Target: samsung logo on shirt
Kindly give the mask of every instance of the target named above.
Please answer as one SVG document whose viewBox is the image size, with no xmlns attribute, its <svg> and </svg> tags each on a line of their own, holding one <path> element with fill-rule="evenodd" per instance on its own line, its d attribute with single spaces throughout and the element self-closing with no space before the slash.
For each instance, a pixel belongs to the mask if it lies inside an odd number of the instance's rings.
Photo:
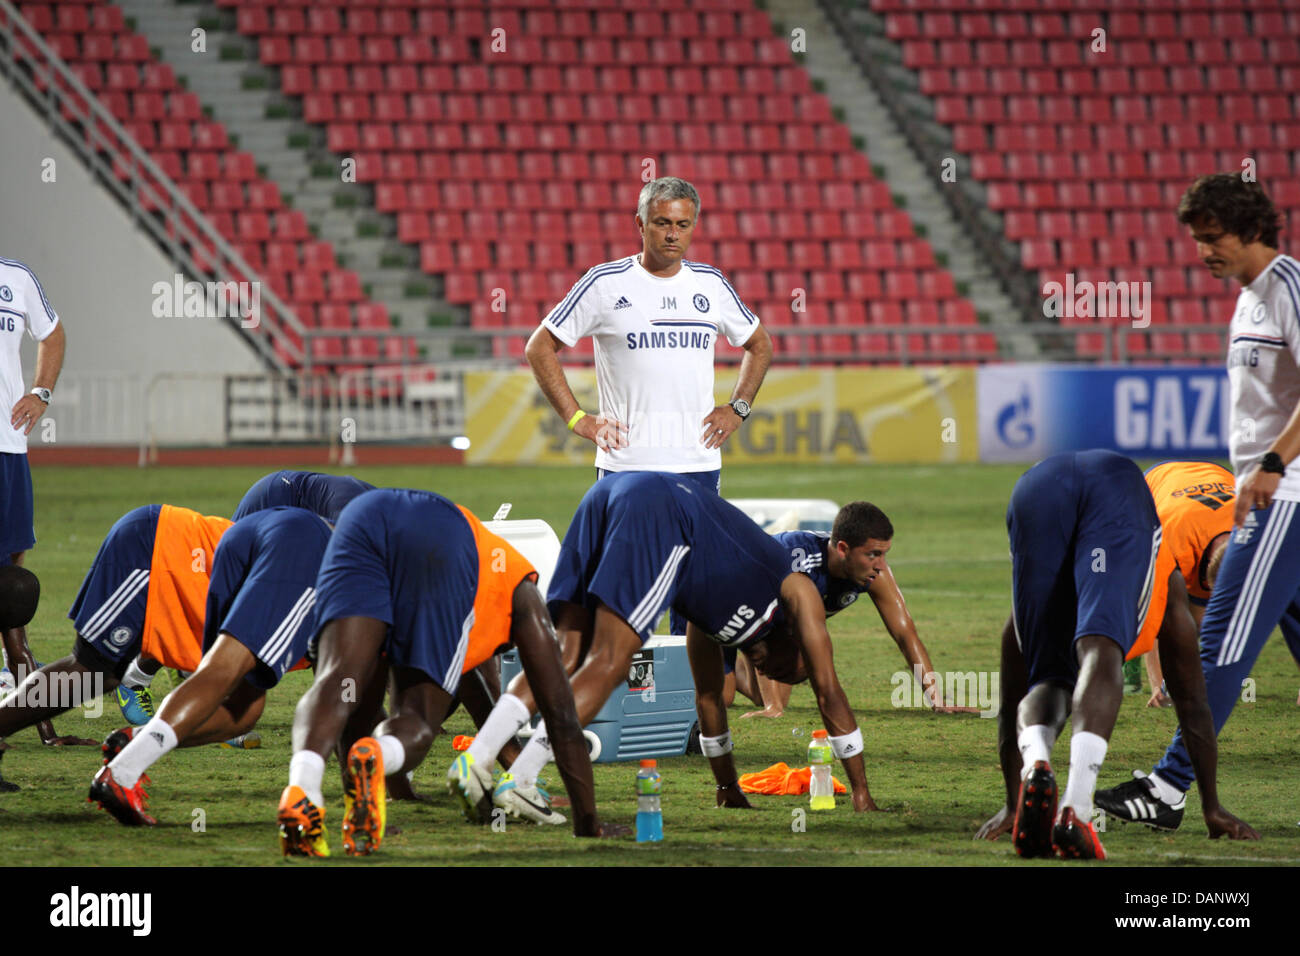
<svg viewBox="0 0 1300 956">
<path fill-rule="evenodd" d="M 709 331 L 670 330 L 670 331 L 636 332 L 627 333 L 626 337 L 627 347 L 631 350 L 652 348 L 657 349 L 692 349 L 711 350 L 713 346 L 713 333 Z"/>
</svg>

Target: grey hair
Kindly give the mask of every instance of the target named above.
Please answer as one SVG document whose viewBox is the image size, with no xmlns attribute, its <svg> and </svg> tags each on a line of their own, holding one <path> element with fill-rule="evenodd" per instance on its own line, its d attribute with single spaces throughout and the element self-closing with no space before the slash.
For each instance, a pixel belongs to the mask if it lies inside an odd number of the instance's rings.
<svg viewBox="0 0 1300 956">
<path fill-rule="evenodd" d="M 639 195 L 637 213 L 643 224 L 648 222 L 649 209 L 652 203 L 659 201 L 669 201 L 683 199 L 691 201 L 695 207 L 695 218 L 697 219 L 700 212 L 700 200 L 698 192 L 690 182 L 676 177 L 667 176 L 652 180 L 643 187 Z"/>
</svg>

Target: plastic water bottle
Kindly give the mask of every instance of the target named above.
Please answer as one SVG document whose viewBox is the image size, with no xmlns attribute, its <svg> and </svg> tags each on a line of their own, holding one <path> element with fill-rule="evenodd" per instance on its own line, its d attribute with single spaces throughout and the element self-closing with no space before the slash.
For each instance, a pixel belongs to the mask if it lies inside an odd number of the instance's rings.
<svg viewBox="0 0 1300 956">
<path fill-rule="evenodd" d="M 814 811 L 829 810 L 834 809 L 835 803 L 831 767 L 834 758 L 826 730 L 818 730 L 813 732 L 808 749 L 808 759 L 811 770 L 810 791 L 810 808 Z"/>
<path fill-rule="evenodd" d="M 661 790 L 661 778 L 657 768 L 657 760 L 643 758 L 640 762 L 640 769 L 637 775 L 636 786 L 638 805 L 636 820 L 636 838 L 638 843 L 663 841 L 663 828 L 660 798 Z"/>
</svg>

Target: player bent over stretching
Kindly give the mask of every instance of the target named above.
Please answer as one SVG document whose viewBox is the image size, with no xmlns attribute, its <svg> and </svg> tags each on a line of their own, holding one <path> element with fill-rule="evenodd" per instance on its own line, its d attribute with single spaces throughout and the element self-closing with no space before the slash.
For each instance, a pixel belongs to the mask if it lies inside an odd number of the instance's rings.
<svg viewBox="0 0 1300 956">
<path fill-rule="evenodd" d="M 231 520 L 237 522 L 251 514 L 277 506 L 301 508 L 314 513 L 333 525 L 341 511 L 352 498 L 373 488 L 371 484 L 349 476 L 336 476 L 311 472 L 277 471 L 264 476 L 252 485 L 242 498 Z M 161 662 L 142 654 L 128 666 L 117 689 L 117 701 L 124 717 L 131 725 L 143 725 L 156 714 L 151 689 L 152 680 L 162 666 Z M 242 740 L 230 740 L 230 746 L 244 747 L 247 743 Z"/>
<path fill-rule="evenodd" d="M 127 513 L 115 523 L 100 548 L 69 613 L 78 634 L 71 654 L 32 673 L 14 693 L 0 701 L 0 738 L 83 704 L 93 673 L 97 695 L 113 691 L 137 653 L 143 653 L 169 667 L 191 671 L 198 666 L 201 656 L 204 608 L 216 544 L 233 522 L 168 505 L 146 505 Z M 62 688 L 55 701 L 41 689 L 50 687 Z"/>
<path fill-rule="evenodd" d="M 735 775 L 722 700 L 722 644 L 747 647 L 768 632 L 782 611 L 802 647 L 818 704 L 851 783 L 856 810 L 874 809 L 865 774 L 860 730 L 834 671 L 821 596 L 809 577 L 791 570 L 789 552 L 737 508 L 692 482 L 670 474 L 629 472 L 607 476 L 588 490 L 565 536 L 547 599 L 569 666 L 579 722 L 589 723 L 627 673 L 634 654 L 648 640 L 665 610 L 674 606 L 688 620 L 687 643 L 698 691 L 702 743 L 718 778 L 717 804 L 748 807 Z M 468 751 L 456 759 L 448 773 L 449 790 L 461 798 L 470 819 L 483 819 L 487 800 L 542 823 L 550 811 L 535 801 L 535 778 L 549 758 L 547 722 L 541 724 L 494 792 L 488 768 L 502 742 L 515 734 L 534 711 L 531 682 L 521 674 L 502 697 Z"/>
<path fill-rule="evenodd" d="M 172 749 L 216 742 L 250 731 L 262 714 L 266 692 L 303 658 L 314 629 L 315 580 L 330 537 L 329 525 L 317 515 L 297 507 L 274 507 L 238 520 L 222 538 L 215 555 L 203 629 L 203 657 L 196 671 L 168 696 L 156 716 L 129 737 L 131 730 L 115 732 L 105 745 L 106 757 L 120 749 L 95 776 L 88 796 L 125 825 L 153 825 L 156 821 L 146 811 L 146 796 L 141 785 L 147 770 Z"/>
<path fill-rule="evenodd" d="M 505 540 L 494 534 L 466 510 L 433 493 L 384 488 L 361 495 L 344 509 L 322 562 L 317 583 L 318 650 L 316 680 L 297 706 L 293 729 L 294 753 L 278 813 L 282 851 L 287 855 L 328 856 L 324 825 L 325 801 L 321 790 L 325 756 L 336 746 L 347 755 L 343 839 L 349 854 L 366 854 L 380 846 L 385 826 L 384 774 L 410 771 L 422 761 L 465 673 L 513 642 L 538 689 L 539 704 L 556 737 L 559 767 L 573 807 L 575 836 L 603 835 L 596 813 L 591 765 L 533 567 Z M 392 670 L 391 715 L 376 727 L 369 721 Z"/>
<path fill-rule="evenodd" d="M 1068 859 L 1106 859 L 1106 854 L 1091 823 L 1094 789 L 1122 699 L 1122 663 L 1148 650 L 1158 630 L 1161 660 L 1180 721 L 1187 729 L 1199 774 L 1204 816 L 1212 837 L 1257 838 L 1254 830 L 1219 806 L 1216 783 L 1216 747 L 1185 584 L 1162 537 L 1154 501 L 1141 472 L 1131 460 L 1108 451 L 1097 450 L 1051 456 L 1024 473 L 1012 492 L 1006 518 L 1012 554 L 1013 614 L 1003 633 L 999 747 L 1008 803 L 981 828 L 976 838 L 995 839 L 1011 828 L 1016 852 L 1023 857 L 1056 855 Z M 1056 780 L 1050 762 L 1052 747 L 1072 712 L 1070 774 L 1058 814 Z"/>
</svg>

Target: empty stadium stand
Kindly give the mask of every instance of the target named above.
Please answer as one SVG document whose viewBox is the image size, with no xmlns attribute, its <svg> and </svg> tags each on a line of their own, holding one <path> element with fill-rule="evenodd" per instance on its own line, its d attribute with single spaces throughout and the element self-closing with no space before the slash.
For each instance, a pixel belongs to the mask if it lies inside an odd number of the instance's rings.
<svg viewBox="0 0 1300 956">
<path fill-rule="evenodd" d="M 903 65 L 916 71 L 921 92 L 933 98 L 934 118 L 951 129 L 953 147 L 970 156 L 974 177 L 987 186 L 988 207 L 1002 214 L 1005 237 L 1019 244 L 1022 265 L 1046 283 L 1073 273 L 1077 281 L 1149 281 L 1153 292 L 1152 325 L 1147 331 L 1125 331 L 1114 340 L 1130 356 L 1159 360 L 1220 362 L 1225 348 L 1221 332 L 1235 300 L 1237 286 L 1210 278 L 1173 213 L 1180 195 L 1197 175 L 1250 168 L 1293 222 L 1300 210 L 1300 104 L 1295 95 L 1300 76 L 1300 11 L 1285 3 L 1118 0 L 1104 13 L 1080 10 L 1063 0 L 953 3 L 942 0 L 876 0 L 871 8 L 883 16 L 886 35 L 901 45 Z M 1080 358 L 1106 357 L 1098 318 L 1062 319 L 1074 336 Z"/>
</svg>

